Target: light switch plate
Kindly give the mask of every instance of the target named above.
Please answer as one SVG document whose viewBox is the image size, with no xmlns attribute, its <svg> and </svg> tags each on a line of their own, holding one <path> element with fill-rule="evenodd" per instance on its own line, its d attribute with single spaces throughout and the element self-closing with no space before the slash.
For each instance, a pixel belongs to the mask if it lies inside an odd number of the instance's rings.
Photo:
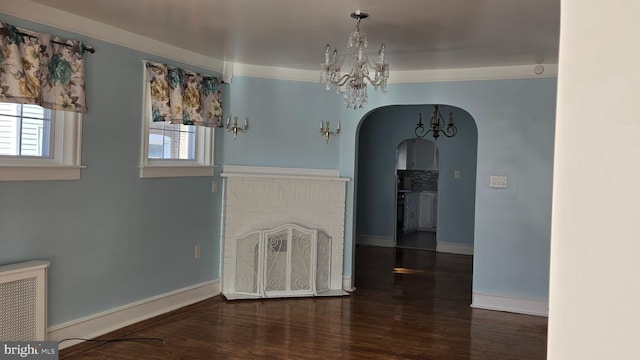
<svg viewBox="0 0 640 360">
<path fill-rule="evenodd" d="M 454 178 L 459 179 L 461 175 L 461 174 L 460 170 L 454 170 Z"/>
<path fill-rule="evenodd" d="M 492 175 L 490 178 L 490 187 L 495 188 L 502 188 L 506 189 L 507 187 L 508 182 L 508 178 L 509 177 L 505 176 Z"/>
</svg>

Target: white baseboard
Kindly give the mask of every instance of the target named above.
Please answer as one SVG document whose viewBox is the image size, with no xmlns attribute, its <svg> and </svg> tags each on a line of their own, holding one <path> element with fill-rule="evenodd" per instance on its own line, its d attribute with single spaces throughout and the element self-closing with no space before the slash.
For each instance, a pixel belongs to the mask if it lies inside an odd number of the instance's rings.
<svg viewBox="0 0 640 360">
<path fill-rule="evenodd" d="M 474 308 L 510 312 L 530 315 L 543 316 L 548 316 L 548 300 L 522 298 L 504 295 L 478 292 L 473 292 L 472 299 L 472 303 L 471 307 Z"/>
<path fill-rule="evenodd" d="M 343 279 L 343 290 L 350 292 L 354 291 L 355 289 L 352 282 L 352 277 L 350 276 L 344 276 Z"/>
<path fill-rule="evenodd" d="M 356 235 L 356 244 L 359 245 L 375 246 L 384 247 L 395 247 L 395 242 L 393 237 L 372 236 L 368 235 Z"/>
<path fill-rule="evenodd" d="M 474 249 L 473 244 L 461 244 L 457 243 L 437 242 L 436 250 L 437 252 L 446 253 L 465 255 L 473 255 Z"/>
<path fill-rule="evenodd" d="M 171 311 L 221 294 L 220 280 L 215 280 L 184 288 L 142 300 L 55 326 L 49 327 L 47 341 L 59 341 L 64 339 L 76 337 L 83 338 L 93 338 L 124 327 Z M 77 340 L 61 342 L 59 349 L 63 349 L 82 342 Z"/>
</svg>

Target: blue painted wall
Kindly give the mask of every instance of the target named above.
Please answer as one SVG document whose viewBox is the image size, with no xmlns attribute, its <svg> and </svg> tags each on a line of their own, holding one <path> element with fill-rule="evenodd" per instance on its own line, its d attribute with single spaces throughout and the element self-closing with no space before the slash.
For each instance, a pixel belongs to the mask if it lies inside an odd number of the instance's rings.
<svg viewBox="0 0 640 360">
<path fill-rule="evenodd" d="M 319 84 L 257 78 L 234 77 L 230 89 L 231 106 L 229 112 L 240 119 L 249 118 L 250 128 L 248 133 L 238 135 L 237 141 L 226 141 L 222 155 L 224 164 L 233 165 L 243 165 L 337 169 L 340 143 L 336 138 L 331 138 L 328 145 L 320 132 L 320 121 L 329 121 L 333 130 L 339 121 L 341 98 L 334 93 L 325 91 Z"/>
<path fill-rule="evenodd" d="M 393 237 L 395 230 L 394 217 L 395 213 L 396 149 L 403 140 L 416 137 L 414 131 L 418 118 L 418 113 L 422 113 L 424 122 L 428 123 L 433 110 L 432 106 L 405 105 L 378 108 L 369 113 L 361 123 L 358 136 L 357 173 L 357 234 L 380 237 Z M 439 152 L 438 211 L 438 222 L 437 241 L 462 244 L 473 244 L 474 228 L 477 140 L 477 130 L 474 121 L 467 112 L 459 108 L 443 107 L 441 111 L 445 117 L 449 111 L 453 112 L 458 134 L 452 138 L 440 137 L 436 142 Z M 460 170 L 462 176 L 458 179 L 454 179 L 454 170 Z M 433 140 L 430 134 L 424 139 Z"/>
<path fill-rule="evenodd" d="M 367 109 L 353 110 L 343 109 L 341 115 L 344 130 L 341 139 L 340 170 L 342 176 L 354 177 L 356 168 L 357 130 L 360 123 L 372 109 L 392 105 L 433 104 L 446 104 L 466 110 L 475 120 L 478 130 L 478 144 L 474 242 L 474 268 L 473 291 L 539 299 L 548 299 L 550 221 L 556 88 L 556 78 L 538 79 L 446 82 L 435 83 L 391 84 L 387 95 L 371 91 Z M 345 276 L 351 275 L 355 229 L 355 181 L 347 184 L 347 205 L 345 257 Z M 489 175 L 508 175 L 509 188 L 505 190 L 489 188 Z"/>
<path fill-rule="evenodd" d="M 0 264 L 36 259 L 50 260 L 49 285 L 49 322 L 51 326 L 177 289 L 219 278 L 219 244 L 221 193 L 211 193 L 212 177 L 160 179 L 139 179 L 139 168 L 142 107 L 142 59 L 165 61 L 160 58 L 122 47 L 9 17 L 0 14 L 0 20 L 25 28 L 83 40 L 95 47 L 97 53 L 87 55 L 86 66 L 88 113 L 84 115 L 82 162 L 86 166 L 79 181 L 0 182 Z M 219 150 L 223 144 L 223 132 L 216 131 L 216 146 Z M 194 247 L 197 243 L 201 245 L 201 259 L 194 261 Z M 203 70 L 185 66 L 189 69 L 211 74 Z M 219 161 L 223 151 L 219 151 L 216 157 Z"/>
<path fill-rule="evenodd" d="M 6 16 L 0 14 L 0 20 L 31 29 L 84 40 L 98 51 L 89 56 L 86 70 L 89 112 L 84 118 L 82 159 L 86 167 L 79 181 L 43 182 L 0 182 L 0 264 L 33 259 L 51 259 L 49 297 L 49 324 L 54 325 L 194 284 L 219 278 L 221 193 L 211 193 L 211 180 L 221 181 L 217 173 L 213 178 L 143 179 L 138 178 L 142 82 L 142 60 L 166 61 L 155 56 Z M 344 110 L 340 95 L 325 92 L 319 84 L 236 77 L 230 86 L 225 86 L 225 113 L 242 118 L 249 117 L 251 130 L 234 142 L 227 131 L 216 130 L 216 164 L 225 164 L 339 169 L 342 176 L 355 177 L 358 125 L 368 112 L 389 105 L 448 104 L 468 111 L 476 122 L 478 130 L 478 148 L 474 240 L 474 290 L 543 299 L 548 297 L 549 242 L 556 79 L 546 79 L 407 84 L 391 84 L 387 96 L 372 91 L 366 110 Z M 353 180 L 347 184 L 347 208 L 345 242 L 345 276 L 352 276 L 355 227 L 355 184 Z M 325 144 L 318 130 L 320 120 L 342 123 L 343 133 Z M 488 185 L 489 175 L 509 175 L 509 188 L 505 190 L 490 189 Z M 193 259 L 194 244 L 202 245 L 202 257 L 198 262 Z"/>
</svg>

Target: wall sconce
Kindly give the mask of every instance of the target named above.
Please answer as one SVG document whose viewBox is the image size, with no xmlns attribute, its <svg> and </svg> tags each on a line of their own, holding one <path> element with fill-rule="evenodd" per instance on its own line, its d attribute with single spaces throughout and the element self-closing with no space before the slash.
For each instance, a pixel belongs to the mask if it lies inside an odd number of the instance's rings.
<svg viewBox="0 0 640 360">
<path fill-rule="evenodd" d="M 233 126 L 230 126 L 230 118 L 227 119 L 226 125 L 226 129 L 229 131 L 233 132 L 234 141 L 235 140 L 236 140 L 238 132 L 239 131 L 243 133 L 248 131 L 249 127 L 247 119 L 244 120 L 244 126 L 239 128 L 238 123 L 238 118 L 234 116 L 234 121 Z"/>
<path fill-rule="evenodd" d="M 440 113 L 438 104 L 433 107 L 435 108 L 430 121 L 429 125 L 431 129 L 426 132 L 424 125 L 422 121 L 422 115 L 423 114 L 419 113 L 419 121 L 415 129 L 416 136 L 420 137 L 424 137 L 431 132 L 436 141 L 441 133 L 447 137 L 454 137 L 457 133 L 457 128 L 454 124 L 453 116 L 450 111 L 448 118 L 448 123 L 445 130 L 444 121 Z"/>
<path fill-rule="evenodd" d="M 326 123 L 321 122 L 320 131 L 321 134 L 325 137 L 327 145 L 329 140 L 330 136 L 335 136 L 341 133 L 340 124 L 339 122 L 335 132 L 330 131 L 330 122 L 326 122 Z"/>
</svg>

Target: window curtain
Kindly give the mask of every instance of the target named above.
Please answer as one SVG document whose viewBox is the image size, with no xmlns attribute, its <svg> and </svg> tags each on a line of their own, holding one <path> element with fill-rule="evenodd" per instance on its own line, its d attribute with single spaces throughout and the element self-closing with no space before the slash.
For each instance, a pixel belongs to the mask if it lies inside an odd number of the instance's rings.
<svg viewBox="0 0 640 360">
<path fill-rule="evenodd" d="M 168 121 L 175 124 L 179 124 L 212 127 L 222 127 L 222 112 L 220 84 L 219 78 L 203 76 L 204 75 L 159 63 L 146 62 L 147 77 L 151 92 L 152 121 Z"/>
<path fill-rule="evenodd" d="M 86 48 L 82 42 L 62 39 L 49 34 L 26 31 L 5 23 L 0 23 L 0 101 L 25 104 L 36 104 L 48 109 L 87 113 L 84 85 L 84 56 Z"/>
</svg>

